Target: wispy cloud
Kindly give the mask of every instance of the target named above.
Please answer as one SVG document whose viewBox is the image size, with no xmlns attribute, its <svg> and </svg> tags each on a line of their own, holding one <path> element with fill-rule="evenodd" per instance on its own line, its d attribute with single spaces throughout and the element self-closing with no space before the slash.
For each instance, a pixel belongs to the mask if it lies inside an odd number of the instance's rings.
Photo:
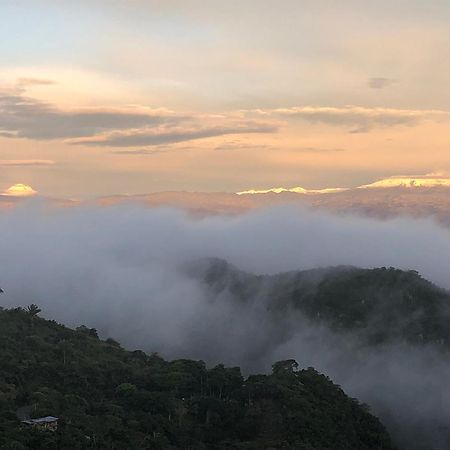
<svg viewBox="0 0 450 450">
<path fill-rule="evenodd" d="M 277 128 L 273 124 L 241 121 L 243 122 L 222 126 L 215 126 L 203 127 L 198 129 L 182 128 L 166 128 L 151 130 L 140 130 L 122 133 L 118 132 L 109 135 L 96 137 L 89 139 L 82 139 L 74 140 L 71 144 L 78 145 L 99 146 L 122 147 L 131 147 L 148 146 L 184 142 L 199 139 L 226 135 L 235 134 L 264 133 L 271 133 L 275 132 Z"/>
<path fill-rule="evenodd" d="M 207 116 L 193 113 L 187 114 L 177 113 L 163 108 L 155 109 L 138 106 L 130 106 L 118 108 L 87 108 L 67 110 L 56 106 L 24 95 L 23 89 L 19 88 L 15 90 L 0 90 L 0 136 L 8 138 L 24 138 L 38 140 L 64 140 L 73 145 L 124 147 L 135 147 L 161 145 L 232 134 L 271 133 L 276 131 L 277 127 L 273 122 L 237 118 L 232 115 L 211 115 Z"/>
<path fill-rule="evenodd" d="M 105 131 L 136 128 L 171 122 L 180 122 L 184 117 L 176 117 L 169 111 L 134 107 L 120 108 L 89 108 L 74 110 L 64 110 L 54 105 L 21 95 L 4 93 L 0 95 L 0 130 L 9 137 L 26 138 L 40 140 L 49 140 L 92 136 Z"/>
<path fill-rule="evenodd" d="M 220 144 L 215 147 L 214 150 L 219 151 L 223 151 L 242 150 L 267 149 L 271 147 L 269 145 L 244 142 L 237 140 L 233 140 L 231 141 L 227 141 Z"/>
<path fill-rule="evenodd" d="M 383 108 L 372 108 L 349 105 L 341 107 L 319 106 L 302 106 L 286 108 L 281 108 L 269 110 L 257 110 L 247 111 L 249 113 L 267 117 L 273 116 L 288 119 L 297 119 L 306 121 L 315 124 L 322 124 L 332 126 L 346 127 L 350 128 L 350 132 L 367 132 L 377 128 L 384 128 L 400 126 L 414 126 L 425 120 L 432 120 L 436 121 L 440 120 L 444 117 L 450 120 L 450 112 L 439 110 L 425 110 L 405 109 Z"/>
<path fill-rule="evenodd" d="M 170 153 L 171 155 L 175 152 L 184 152 L 192 150 L 193 147 L 189 146 L 180 146 L 176 144 L 174 145 L 168 144 L 170 145 L 164 145 L 152 146 L 148 148 L 142 147 L 143 148 L 123 149 L 112 150 L 108 153 L 116 155 L 123 155 L 150 156 Z"/>
<path fill-rule="evenodd" d="M 0 160 L 0 166 L 50 166 L 55 164 L 55 161 L 51 160 L 29 159 L 25 159 L 27 160 Z"/>
<path fill-rule="evenodd" d="M 23 87 L 35 85 L 51 85 L 56 84 L 56 81 L 48 79 L 31 77 L 21 77 L 20 79 L 19 77 L 17 84 L 19 87 Z"/>
<path fill-rule="evenodd" d="M 367 80 L 367 84 L 369 88 L 374 89 L 383 89 L 395 83 L 396 83 L 397 80 L 389 78 L 381 77 L 372 77 Z"/>
<path fill-rule="evenodd" d="M 308 147 L 304 147 L 302 148 L 297 148 L 296 147 L 295 152 L 302 153 L 329 153 L 344 152 L 347 150 L 343 148 L 326 148 Z"/>
</svg>

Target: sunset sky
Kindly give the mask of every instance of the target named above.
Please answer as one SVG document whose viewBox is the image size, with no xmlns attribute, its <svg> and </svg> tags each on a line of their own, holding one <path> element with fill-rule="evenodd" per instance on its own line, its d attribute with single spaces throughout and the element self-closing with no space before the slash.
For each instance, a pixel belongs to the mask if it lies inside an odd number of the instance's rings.
<svg viewBox="0 0 450 450">
<path fill-rule="evenodd" d="M 0 11 L 0 192 L 17 183 L 29 185 L 41 194 L 58 197 L 86 198 L 104 195 L 174 190 L 235 192 L 253 188 L 302 186 L 307 188 L 352 187 L 395 175 L 450 174 L 450 2 L 446 0 L 340 0 L 224 0 L 1 0 Z"/>
</svg>

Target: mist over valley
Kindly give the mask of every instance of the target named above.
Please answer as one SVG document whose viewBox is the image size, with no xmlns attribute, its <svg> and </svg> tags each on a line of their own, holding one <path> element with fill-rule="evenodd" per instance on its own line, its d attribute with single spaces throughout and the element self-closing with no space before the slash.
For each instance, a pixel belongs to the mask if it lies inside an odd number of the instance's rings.
<svg viewBox="0 0 450 450">
<path fill-rule="evenodd" d="M 3 307 L 15 307 L 35 303 L 43 310 L 46 316 L 73 327 L 83 324 L 96 329 L 103 338 L 112 337 L 129 349 L 157 352 L 166 358 L 189 358 L 205 361 L 209 368 L 219 363 L 240 366 L 245 373 L 267 372 L 275 360 L 294 358 L 303 367 L 311 366 L 328 375 L 351 395 L 368 404 L 372 412 L 381 418 L 396 442 L 405 448 L 441 448 L 448 439 L 446 426 L 449 416 L 446 399 L 450 397 L 448 355 L 450 319 L 447 269 L 450 257 L 449 231 L 434 221 L 403 218 L 382 221 L 284 206 L 260 210 L 236 216 L 193 217 L 182 210 L 125 205 L 106 208 L 96 206 L 48 209 L 32 202 L 1 215 L 0 222 Z"/>
</svg>

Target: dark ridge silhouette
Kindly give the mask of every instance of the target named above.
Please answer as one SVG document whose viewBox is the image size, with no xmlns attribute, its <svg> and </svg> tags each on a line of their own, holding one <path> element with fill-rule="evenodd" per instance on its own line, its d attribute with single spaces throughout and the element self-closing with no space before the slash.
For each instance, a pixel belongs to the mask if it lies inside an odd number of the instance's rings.
<svg viewBox="0 0 450 450">
<path fill-rule="evenodd" d="M 226 298 L 234 302 L 259 302 L 276 317 L 298 311 L 305 315 L 313 322 L 323 324 L 334 331 L 346 333 L 357 333 L 361 340 L 370 345 L 403 342 L 416 345 L 431 344 L 447 350 L 450 346 L 450 293 L 423 278 L 415 271 L 404 271 L 392 268 L 363 269 L 346 266 L 316 269 L 272 275 L 255 275 L 241 271 L 223 260 L 215 258 L 207 258 L 191 264 L 186 271 L 191 275 L 201 280 L 212 293 L 211 298 L 226 292 Z"/>
</svg>

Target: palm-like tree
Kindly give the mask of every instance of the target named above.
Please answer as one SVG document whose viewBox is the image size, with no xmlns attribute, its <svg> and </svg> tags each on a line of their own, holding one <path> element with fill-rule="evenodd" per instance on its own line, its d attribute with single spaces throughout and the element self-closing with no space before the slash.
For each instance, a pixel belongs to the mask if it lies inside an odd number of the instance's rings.
<svg viewBox="0 0 450 450">
<path fill-rule="evenodd" d="M 33 317 L 37 316 L 41 311 L 41 309 L 35 304 L 30 304 L 26 309 L 29 314 Z"/>
</svg>

